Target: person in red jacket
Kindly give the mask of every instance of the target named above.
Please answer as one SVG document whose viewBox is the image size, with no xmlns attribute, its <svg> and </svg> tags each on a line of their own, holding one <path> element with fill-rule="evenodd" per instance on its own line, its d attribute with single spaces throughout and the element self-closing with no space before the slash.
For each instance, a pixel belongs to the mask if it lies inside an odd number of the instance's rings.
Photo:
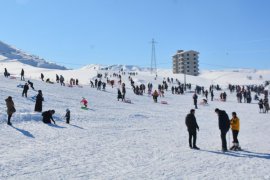
<svg viewBox="0 0 270 180">
<path fill-rule="evenodd" d="M 85 106 L 83 107 L 87 108 L 88 102 L 83 96 L 83 100 L 82 98 L 81 103 Z"/>
</svg>

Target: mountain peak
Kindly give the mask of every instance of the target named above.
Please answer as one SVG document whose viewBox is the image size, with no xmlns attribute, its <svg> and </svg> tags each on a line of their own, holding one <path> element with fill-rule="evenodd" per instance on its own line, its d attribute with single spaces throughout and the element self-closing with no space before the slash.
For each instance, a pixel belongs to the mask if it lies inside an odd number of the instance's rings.
<svg viewBox="0 0 270 180">
<path fill-rule="evenodd" d="M 66 67 L 58 65 L 57 64 L 48 62 L 44 59 L 34 55 L 31 55 L 25 52 L 5 43 L 1 41 L 0 42 L 0 60 L 4 60 L 7 61 L 12 60 L 16 60 L 24 64 L 27 64 L 35 67 L 51 69 L 58 69 L 63 70 L 67 69 Z"/>
</svg>

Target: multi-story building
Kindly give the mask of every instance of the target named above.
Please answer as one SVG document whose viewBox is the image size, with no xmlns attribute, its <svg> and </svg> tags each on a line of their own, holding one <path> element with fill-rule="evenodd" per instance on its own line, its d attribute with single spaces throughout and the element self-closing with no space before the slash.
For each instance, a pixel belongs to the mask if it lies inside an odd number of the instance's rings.
<svg viewBox="0 0 270 180">
<path fill-rule="evenodd" d="M 178 50 L 176 54 L 172 57 L 173 61 L 173 73 L 175 74 L 179 74 L 179 73 L 191 75 L 196 76 L 199 74 L 199 70 L 198 65 L 199 67 L 198 60 L 198 56 L 199 52 L 198 52 L 191 50 L 190 51 Z"/>
</svg>

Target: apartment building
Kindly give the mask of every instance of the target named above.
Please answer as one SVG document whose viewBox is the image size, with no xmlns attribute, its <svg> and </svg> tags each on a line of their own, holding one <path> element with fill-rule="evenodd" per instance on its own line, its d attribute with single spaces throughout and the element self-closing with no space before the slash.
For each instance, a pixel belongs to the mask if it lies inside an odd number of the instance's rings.
<svg viewBox="0 0 270 180">
<path fill-rule="evenodd" d="M 191 75 L 196 76 L 199 74 L 199 66 L 198 62 L 199 55 L 198 57 L 199 52 L 192 50 L 186 51 L 182 50 L 178 50 L 176 54 L 172 56 L 173 64 L 173 73 L 175 74 L 179 74 L 179 73 Z"/>
</svg>

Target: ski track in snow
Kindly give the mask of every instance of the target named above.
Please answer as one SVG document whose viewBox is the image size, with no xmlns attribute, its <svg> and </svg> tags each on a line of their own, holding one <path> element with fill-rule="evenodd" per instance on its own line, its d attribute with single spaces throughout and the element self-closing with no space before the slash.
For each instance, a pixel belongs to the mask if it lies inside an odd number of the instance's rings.
<svg viewBox="0 0 270 180">
<path fill-rule="evenodd" d="M 22 81 L 7 79 L 0 75 L 0 91 L 1 95 L 0 108 L 0 179 L 270 179 L 269 129 L 270 123 L 269 114 L 258 114 L 258 104 L 237 104 L 235 94 L 228 94 L 228 102 L 210 101 L 208 106 L 199 105 L 195 115 L 200 128 L 198 135 L 197 144 L 202 150 L 190 150 L 188 146 L 188 135 L 185 124 L 185 116 L 193 106 L 192 93 L 187 93 L 183 95 L 173 95 L 169 92 L 165 92 L 165 97 L 158 99 L 168 101 L 168 105 L 153 102 L 152 97 L 134 95 L 131 89 L 127 89 L 127 98 L 131 99 L 133 104 L 124 103 L 117 100 L 117 88 L 105 87 L 109 93 L 97 90 L 88 86 L 81 88 L 62 87 L 58 84 L 47 84 L 43 82 L 33 80 L 35 89 L 41 89 L 44 95 L 43 110 L 56 109 L 54 117 L 57 125 L 47 125 L 42 123 L 40 113 L 33 113 L 35 102 L 28 100 L 38 92 L 29 89 L 27 99 L 21 97 L 22 89 L 16 87 Z M 241 121 L 241 127 L 239 137 L 240 144 L 245 151 L 222 153 L 220 149 L 221 143 L 217 117 L 214 111 L 215 108 L 225 109 L 230 117 L 232 111 L 236 111 Z M 13 98 L 17 111 L 12 118 L 13 127 L 6 126 L 6 108 L 4 99 L 10 94 Z M 152 76 L 136 76 L 137 82 L 163 82 L 161 77 L 156 81 L 152 81 Z M 80 110 L 80 101 L 82 96 L 86 97 L 92 110 Z M 71 124 L 66 124 L 64 117 L 66 107 L 71 110 Z M 129 88 L 127 76 L 123 79 Z M 215 97 L 219 97 L 219 92 L 215 92 Z M 233 137 L 230 133 L 230 142 Z M 226 138 L 229 142 L 229 134 Z"/>
</svg>

